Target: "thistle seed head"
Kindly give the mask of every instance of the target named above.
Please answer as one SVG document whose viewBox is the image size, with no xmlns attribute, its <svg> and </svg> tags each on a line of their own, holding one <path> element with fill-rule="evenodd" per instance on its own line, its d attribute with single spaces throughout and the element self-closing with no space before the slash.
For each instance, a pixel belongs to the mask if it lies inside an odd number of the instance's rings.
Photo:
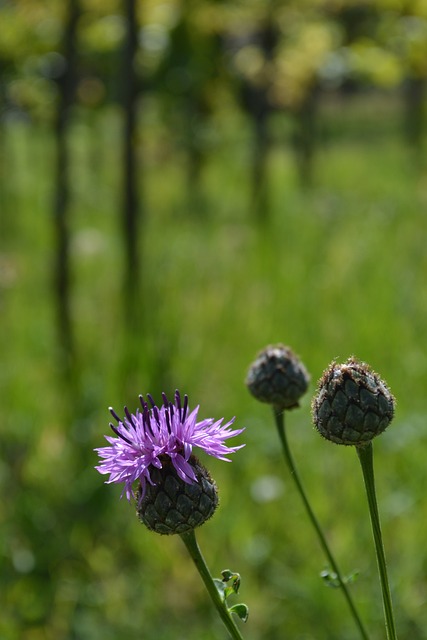
<svg viewBox="0 0 427 640">
<path fill-rule="evenodd" d="M 189 461 L 197 481 L 190 484 L 179 477 L 176 469 L 169 458 L 165 457 L 161 468 L 152 468 L 150 472 L 151 480 L 156 484 L 146 483 L 145 494 L 141 500 L 140 489 L 137 493 L 137 514 L 140 520 L 149 529 L 161 534 L 179 534 L 187 532 L 201 525 L 212 516 L 218 504 L 218 498 L 217 487 L 206 468 L 199 462 L 195 456 L 191 455 Z"/>
<path fill-rule="evenodd" d="M 392 420 L 394 414 L 395 400 L 385 382 L 365 363 L 351 357 L 345 363 L 340 365 L 333 362 L 324 372 L 318 384 L 318 391 L 312 402 L 312 412 L 314 425 L 322 436 L 331 441 L 338 444 L 362 446 L 367 444 L 375 437 L 383 432 Z"/>
<path fill-rule="evenodd" d="M 268 346 L 260 352 L 250 367 L 246 379 L 246 384 L 251 394 L 259 401 L 269 403 L 279 410 L 290 409 L 298 407 L 300 398 L 307 390 L 310 378 L 309 374 L 300 360 L 290 348 L 281 344 Z"/>
</svg>

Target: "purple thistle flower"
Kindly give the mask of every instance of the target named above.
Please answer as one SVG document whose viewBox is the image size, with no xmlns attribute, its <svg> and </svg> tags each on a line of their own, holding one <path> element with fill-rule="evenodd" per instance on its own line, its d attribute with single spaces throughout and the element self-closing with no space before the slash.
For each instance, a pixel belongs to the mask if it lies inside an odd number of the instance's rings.
<svg viewBox="0 0 427 640">
<path fill-rule="evenodd" d="M 125 483 L 121 497 L 125 494 L 129 501 L 134 498 L 133 483 L 138 480 L 141 487 L 139 497 L 142 501 L 146 491 L 146 483 L 155 484 L 150 475 L 150 467 L 161 468 L 166 455 L 170 458 L 179 477 L 188 484 L 198 481 L 189 460 L 193 446 L 197 446 L 209 454 L 222 460 L 229 461 L 225 456 L 236 451 L 244 446 L 227 447 L 224 440 L 242 433 L 243 429 L 229 430 L 235 418 L 223 425 L 223 418 L 216 421 L 212 417 L 196 423 L 199 405 L 190 414 L 188 406 L 188 395 L 181 404 L 181 395 L 176 390 L 174 404 L 168 401 L 166 394 L 162 394 L 163 404 L 160 408 L 156 406 L 151 394 L 147 394 L 151 407 L 140 394 L 141 409 L 132 414 L 124 407 L 125 417 L 122 421 L 111 407 L 110 412 L 119 425 L 109 425 L 117 437 L 104 436 L 111 446 L 94 449 L 101 459 L 101 463 L 95 467 L 101 474 L 111 474 L 106 483 Z"/>
</svg>

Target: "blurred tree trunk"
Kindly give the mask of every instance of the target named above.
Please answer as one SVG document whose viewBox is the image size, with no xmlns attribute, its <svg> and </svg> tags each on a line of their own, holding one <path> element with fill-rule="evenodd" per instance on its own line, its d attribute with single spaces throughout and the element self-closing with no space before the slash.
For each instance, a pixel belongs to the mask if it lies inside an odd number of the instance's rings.
<svg viewBox="0 0 427 640">
<path fill-rule="evenodd" d="M 183 102 L 183 110 L 184 124 L 183 129 L 185 137 L 185 146 L 187 154 L 186 177 L 186 189 L 188 204 L 188 208 L 191 213 L 199 218 L 207 213 L 207 205 L 202 182 L 203 170 L 207 163 L 207 150 L 202 131 L 210 116 L 210 108 L 203 96 L 203 92 L 196 89 L 190 92 Z"/>
<path fill-rule="evenodd" d="M 270 211 L 268 198 L 267 169 L 268 154 L 270 147 L 270 142 L 268 132 L 268 124 L 270 116 L 274 109 L 270 103 L 269 95 L 269 84 L 265 85 L 252 86 L 248 84 L 244 89 L 244 105 L 252 119 L 253 127 L 253 149 L 251 173 L 252 199 L 252 208 L 258 222 L 267 222 Z M 271 11 L 266 22 L 256 35 L 255 42 L 260 48 L 267 62 L 271 61 L 274 56 L 274 52 L 278 39 L 277 26 L 274 20 L 274 13 Z"/>
<path fill-rule="evenodd" d="M 59 88 L 59 98 L 55 126 L 56 150 L 56 182 L 54 206 L 54 221 L 56 240 L 56 252 L 54 270 L 54 281 L 57 309 L 57 316 L 59 339 L 64 358 L 64 363 L 68 366 L 73 356 L 74 348 L 72 330 L 70 294 L 70 267 L 69 250 L 70 246 L 69 229 L 69 205 L 70 201 L 69 166 L 69 150 L 67 142 L 71 108 L 74 102 L 76 81 L 76 35 L 80 9 L 78 0 L 68 0 L 62 45 L 62 51 L 64 58 L 64 70 L 58 80 Z"/>
<path fill-rule="evenodd" d="M 121 198 L 121 221 L 124 250 L 124 264 L 122 290 L 123 296 L 124 324 L 123 342 L 121 352 L 121 379 L 124 395 L 130 394 L 135 385 L 135 380 L 145 366 L 141 367 L 141 358 L 147 358 L 141 342 L 142 326 L 147 324 L 147 308 L 138 308 L 138 296 L 140 280 L 139 270 L 141 261 L 139 250 L 138 234 L 140 219 L 140 205 L 138 175 L 137 113 L 138 81 L 135 65 L 138 42 L 138 26 L 136 12 L 137 0 L 123 0 L 122 8 L 125 22 L 125 30 L 119 70 L 119 102 L 121 107 L 123 122 L 121 146 L 122 193 Z"/>
<path fill-rule="evenodd" d="M 5 74 L 1 59 L 0 62 L 0 211 L 2 212 L 0 218 L 0 237 L 4 239 L 5 231 L 6 218 L 9 218 L 8 195 L 8 184 L 6 178 L 6 147 L 5 124 L 5 119 L 3 116 L 7 109 L 6 104 L 6 85 Z"/>
<path fill-rule="evenodd" d="M 294 137 L 294 144 L 298 173 L 301 187 L 304 189 L 310 188 L 313 183 L 313 166 L 315 153 L 317 145 L 317 128 L 316 124 L 319 92 L 317 86 L 313 85 L 307 92 L 304 100 L 295 114 L 296 124 L 296 129 Z"/>
<path fill-rule="evenodd" d="M 124 118 L 123 137 L 123 189 L 122 214 L 125 251 L 125 270 L 124 279 L 125 307 L 127 311 L 131 313 L 135 295 L 138 289 L 140 263 L 138 247 L 139 207 L 137 172 L 137 78 L 135 68 L 135 58 L 138 41 L 138 31 L 136 15 L 136 0 L 124 0 L 124 7 L 126 30 L 123 49 L 121 98 Z"/>
<path fill-rule="evenodd" d="M 418 161 L 422 158 L 424 124 L 424 103 L 426 92 L 426 78 L 412 76 L 407 78 L 404 85 L 404 104 L 405 108 L 404 117 L 404 128 L 407 141 Z"/>
<path fill-rule="evenodd" d="M 258 113 L 254 114 L 254 118 L 253 122 L 254 132 L 252 163 L 252 207 L 258 222 L 265 222 L 269 216 L 269 207 L 267 183 L 267 162 L 270 143 L 268 133 L 268 122 L 271 109 L 266 105 L 261 105 Z"/>
</svg>

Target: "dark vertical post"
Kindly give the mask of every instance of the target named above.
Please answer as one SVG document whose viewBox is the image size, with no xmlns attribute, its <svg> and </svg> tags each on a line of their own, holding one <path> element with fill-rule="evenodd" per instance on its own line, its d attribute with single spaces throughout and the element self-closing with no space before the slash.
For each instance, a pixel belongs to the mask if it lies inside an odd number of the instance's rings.
<svg viewBox="0 0 427 640">
<path fill-rule="evenodd" d="M 319 91 L 317 85 L 308 88 L 305 98 L 295 113 L 296 131 L 294 137 L 294 143 L 296 159 L 300 184 L 303 189 L 309 189 L 313 183 L 313 164 L 317 143 L 317 123 L 316 119 L 319 96 Z"/>
<path fill-rule="evenodd" d="M 405 116 L 404 121 L 406 138 L 410 148 L 414 151 L 414 156 L 418 162 L 422 159 L 424 124 L 424 106 L 426 91 L 426 79 L 422 77 L 417 77 L 412 75 L 405 79 L 404 88 L 404 102 Z"/>
<path fill-rule="evenodd" d="M 264 223 L 269 219 L 269 206 L 267 188 L 267 161 L 269 148 L 270 144 L 268 132 L 268 122 L 271 109 L 265 102 L 254 116 L 254 143 L 252 159 L 252 204 L 256 216 L 257 222 Z"/>
<path fill-rule="evenodd" d="M 138 288 L 139 274 L 138 231 L 139 204 L 137 176 L 137 152 L 136 145 L 137 123 L 137 80 L 135 68 L 135 57 L 137 49 L 137 29 L 136 6 L 135 0 L 124 0 L 124 8 L 126 29 L 123 49 L 121 100 L 123 111 L 124 124 L 123 129 L 123 227 L 125 251 L 125 271 L 124 280 L 125 304 L 127 311 L 131 311 L 134 295 Z"/>
<path fill-rule="evenodd" d="M 69 221 L 70 186 L 69 181 L 69 153 L 67 140 L 70 118 L 70 112 L 74 101 L 76 78 L 76 36 L 79 13 L 79 7 L 78 0 L 68 0 L 64 29 L 62 45 L 64 60 L 64 67 L 62 75 L 58 78 L 59 88 L 59 96 L 55 127 L 56 151 L 56 177 L 54 207 L 54 223 L 56 239 L 56 251 L 54 269 L 54 284 L 56 297 L 58 330 L 60 343 L 67 366 L 73 355 L 73 343 L 70 301 Z"/>
<path fill-rule="evenodd" d="M 270 143 L 268 129 L 269 119 L 273 109 L 269 96 L 269 84 L 255 85 L 245 82 L 243 88 L 243 96 L 244 107 L 248 112 L 252 120 L 253 128 L 253 144 L 251 174 L 252 208 L 257 222 L 264 223 L 268 222 L 269 212 L 267 173 L 267 165 Z M 254 42 L 260 46 L 267 62 L 273 59 L 278 37 L 277 26 L 274 20 L 274 9 L 271 5 L 265 24 L 256 32 L 252 36 Z"/>
</svg>

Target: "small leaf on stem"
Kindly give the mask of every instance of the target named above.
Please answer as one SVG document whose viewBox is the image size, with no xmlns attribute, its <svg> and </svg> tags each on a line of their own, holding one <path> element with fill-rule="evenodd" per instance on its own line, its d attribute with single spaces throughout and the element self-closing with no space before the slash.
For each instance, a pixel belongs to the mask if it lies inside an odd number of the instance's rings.
<svg viewBox="0 0 427 640">
<path fill-rule="evenodd" d="M 248 608 L 246 604 L 241 603 L 233 606 L 234 607 L 229 608 L 230 613 L 234 613 L 244 622 L 246 622 L 248 618 L 249 612 Z"/>
<path fill-rule="evenodd" d="M 320 573 L 320 577 L 325 581 L 326 586 L 333 588 L 340 588 L 341 584 L 338 576 L 336 573 L 329 570 L 324 570 Z M 359 576 L 359 572 L 356 570 L 347 576 L 343 576 L 342 580 L 346 584 L 350 584 L 355 582 Z"/>
<path fill-rule="evenodd" d="M 231 571 L 227 569 L 222 571 L 221 574 L 223 577 L 223 581 L 226 582 L 232 581 L 230 585 L 226 588 L 225 592 L 227 593 L 226 597 L 232 593 L 237 594 L 239 590 L 240 586 L 241 580 L 240 574 Z"/>
<path fill-rule="evenodd" d="M 223 581 L 219 579 L 214 578 L 213 581 L 221 598 L 221 599 L 224 603 L 227 597 L 225 593 L 226 587 Z"/>
</svg>

